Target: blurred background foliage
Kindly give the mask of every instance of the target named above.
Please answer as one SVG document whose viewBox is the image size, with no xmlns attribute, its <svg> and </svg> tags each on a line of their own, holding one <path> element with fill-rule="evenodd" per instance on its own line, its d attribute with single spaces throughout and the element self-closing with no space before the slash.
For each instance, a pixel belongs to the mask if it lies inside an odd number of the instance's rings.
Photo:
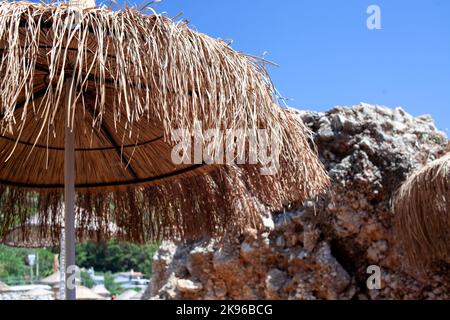
<svg viewBox="0 0 450 320">
<path fill-rule="evenodd" d="M 158 248 L 158 244 L 152 244 L 140 245 L 117 241 L 111 241 L 99 243 L 88 242 L 77 245 L 76 254 L 77 265 L 81 268 L 89 269 L 94 268 L 95 272 L 100 274 L 111 275 L 118 272 L 123 272 L 132 270 L 136 272 L 142 272 L 146 277 L 150 277 L 152 272 L 151 268 L 153 256 Z M 30 267 L 28 266 L 27 257 L 30 254 L 38 254 L 39 272 L 39 280 L 53 273 L 54 256 L 59 253 L 59 248 L 28 249 L 24 248 L 16 248 L 0 245 L 0 281 L 12 285 L 18 285 L 30 282 Z M 33 269 L 34 281 L 32 282 L 37 282 L 36 275 L 36 265 Z"/>
</svg>

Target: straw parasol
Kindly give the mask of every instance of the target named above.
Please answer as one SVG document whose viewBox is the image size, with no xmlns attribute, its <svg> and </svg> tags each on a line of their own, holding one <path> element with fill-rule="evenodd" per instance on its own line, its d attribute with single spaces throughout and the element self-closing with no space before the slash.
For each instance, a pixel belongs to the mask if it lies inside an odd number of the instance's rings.
<svg viewBox="0 0 450 320">
<path fill-rule="evenodd" d="M 82 286 L 77 286 L 77 290 L 76 288 L 77 294 L 77 300 L 106 300 L 106 298 L 94 292 L 90 289 L 86 287 Z"/>
<path fill-rule="evenodd" d="M 0 131 L 0 237 L 8 230 L 25 223 L 32 213 L 38 211 L 43 222 L 56 215 L 63 196 L 65 201 L 66 263 L 74 266 L 75 204 L 82 212 L 81 230 L 93 220 L 102 228 L 112 220 L 118 228 L 116 237 L 136 242 L 163 238 L 192 239 L 260 226 L 259 213 L 262 204 L 273 210 L 281 210 L 286 202 L 300 202 L 324 190 L 328 183 L 328 177 L 311 144 L 310 134 L 300 119 L 277 105 L 275 92 L 262 60 L 234 51 L 225 43 L 189 29 L 184 22 L 173 21 L 148 9 L 125 8 L 116 12 L 107 8 L 20 2 L 1 2 L 0 7 Z M 277 142 L 280 152 L 280 170 L 275 175 L 260 175 L 262 163 L 242 165 L 210 165 L 202 161 L 194 164 L 175 164 L 172 160 L 172 152 L 177 140 L 173 133 L 178 129 L 194 132 L 200 122 L 200 129 L 217 129 L 238 132 L 233 143 L 250 136 L 258 137 L 255 145 L 263 147 L 265 138 L 258 135 L 262 129 Z M 203 140 L 201 148 L 209 145 Z"/>
<path fill-rule="evenodd" d="M 61 279 L 60 273 L 61 272 L 57 271 L 43 279 L 40 280 L 40 283 L 45 284 L 51 286 L 56 286 L 60 284 L 60 277 Z"/>
<path fill-rule="evenodd" d="M 61 278 L 61 274 L 59 270 L 57 270 L 50 275 L 40 280 L 40 283 L 51 286 L 52 287 L 61 285 L 60 284 Z M 78 275 L 77 275 L 76 279 L 76 283 L 81 283 L 81 281 Z"/>
<path fill-rule="evenodd" d="M 445 261 L 450 262 L 450 153 L 437 160 L 430 163 L 420 170 L 412 174 L 396 193 L 393 200 L 393 211 L 396 216 L 396 222 L 397 234 L 406 252 L 409 264 L 422 271 L 431 266 L 432 262 Z"/>
<path fill-rule="evenodd" d="M 0 293 L 2 292 L 6 292 L 10 291 L 10 287 L 4 283 L 0 281 Z"/>
<path fill-rule="evenodd" d="M 106 288 L 103 284 L 101 284 L 94 286 L 91 290 L 96 294 L 97 294 L 105 298 L 110 298 L 111 296 L 111 294 Z"/>
</svg>

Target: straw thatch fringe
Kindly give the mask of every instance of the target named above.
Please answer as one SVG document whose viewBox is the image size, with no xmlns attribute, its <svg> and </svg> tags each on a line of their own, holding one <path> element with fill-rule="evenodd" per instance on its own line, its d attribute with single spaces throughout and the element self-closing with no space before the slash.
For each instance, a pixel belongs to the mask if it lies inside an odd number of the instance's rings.
<svg viewBox="0 0 450 320">
<path fill-rule="evenodd" d="M 396 216 L 397 235 L 406 252 L 409 264 L 421 272 L 430 267 L 433 262 L 445 261 L 450 263 L 450 153 L 429 164 L 412 175 L 397 192 L 393 200 L 393 210 Z"/>
<path fill-rule="evenodd" d="M 287 111 L 284 118 L 294 141 L 289 152 L 296 153 L 298 161 L 291 163 L 281 156 L 280 163 L 280 171 L 275 175 L 261 175 L 261 165 L 213 166 L 205 173 L 168 180 L 163 184 L 111 192 L 93 192 L 89 190 L 80 190 L 77 194 L 77 225 L 78 239 L 94 239 L 103 240 L 112 237 L 135 242 L 143 242 L 165 238 L 189 240 L 210 236 L 220 237 L 226 234 L 240 234 L 248 228 L 258 229 L 262 226 L 260 213 L 264 210 L 281 211 L 287 203 L 300 203 L 324 191 L 330 182 L 314 150 L 309 147 L 310 134 L 299 118 Z M 0 186 L 0 236 L 5 235 L 18 226 L 22 226 L 21 239 L 16 239 L 17 243 L 29 243 L 28 239 L 34 237 L 27 229 L 27 222 L 37 211 L 41 222 L 39 234 L 42 239 L 53 239 L 58 242 L 62 221 L 61 210 L 62 194 L 58 191 L 42 193 L 33 193 L 23 189 Z"/>
<path fill-rule="evenodd" d="M 291 187 L 286 188 L 284 183 L 290 183 L 289 178 L 283 180 L 269 176 L 260 176 L 259 172 L 254 166 L 237 167 L 229 166 L 219 168 L 207 174 L 182 179 L 164 185 L 107 193 L 79 193 L 77 197 L 77 236 L 79 240 L 90 239 L 104 240 L 112 237 L 138 243 L 167 238 L 182 240 L 193 240 L 213 236 L 220 237 L 226 234 L 240 234 L 249 228 L 257 229 L 261 227 L 260 213 L 264 210 L 282 210 L 284 201 L 290 198 L 298 200 L 300 194 Z M 8 237 L 9 232 L 22 225 L 21 235 L 14 240 L 18 243 L 40 242 L 38 239 L 28 239 L 37 236 L 44 239 L 54 239 L 54 244 L 58 243 L 63 222 L 61 212 L 62 195 L 58 193 L 31 193 L 8 187 L 1 187 L 0 195 L 0 235 Z M 39 231 L 30 229 L 27 223 L 37 211 L 39 215 Z M 266 188 L 269 183 L 273 183 L 273 188 Z"/>
</svg>

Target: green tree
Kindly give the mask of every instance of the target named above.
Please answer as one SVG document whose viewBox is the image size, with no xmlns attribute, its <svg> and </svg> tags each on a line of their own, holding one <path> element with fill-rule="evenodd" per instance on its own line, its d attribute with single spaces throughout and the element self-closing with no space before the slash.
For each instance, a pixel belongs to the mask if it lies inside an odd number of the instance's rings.
<svg viewBox="0 0 450 320">
<path fill-rule="evenodd" d="M 131 270 L 138 271 L 150 276 L 152 260 L 157 248 L 157 244 L 139 245 L 117 241 L 111 241 L 97 244 L 90 242 L 78 245 L 77 250 L 77 264 L 81 267 L 88 268 L 93 267 L 96 271 L 105 272 L 109 271 L 113 273 Z"/>
<path fill-rule="evenodd" d="M 40 278 L 46 277 L 52 273 L 53 263 L 53 254 L 50 250 L 44 249 L 35 249 L 13 248 L 1 245 L 0 246 L 0 280 L 9 284 L 22 284 L 28 282 L 30 279 L 30 268 L 27 264 L 27 256 L 30 254 L 39 254 L 39 274 Z M 36 269 L 34 265 L 34 274 Z"/>
<path fill-rule="evenodd" d="M 151 276 L 151 268 L 153 256 L 158 247 L 156 244 L 140 245 L 117 241 L 111 241 L 96 244 L 98 243 L 89 242 L 77 245 L 77 265 L 87 269 L 93 266 L 96 271 L 117 273 L 117 272 L 133 270 L 144 273 L 149 277 Z M 0 280 L 8 284 L 23 284 L 28 282 L 30 277 L 30 268 L 27 264 L 26 260 L 28 254 L 39 254 L 39 263 L 40 279 L 49 275 L 53 272 L 53 267 L 54 255 L 58 249 L 35 249 L 13 248 L 0 245 Z"/>
<path fill-rule="evenodd" d="M 108 272 L 104 274 L 105 280 L 104 284 L 106 289 L 112 294 L 110 295 L 119 295 L 125 291 L 125 289 L 121 288 L 118 284 L 114 282 L 114 279 L 111 273 L 112 272 Z"/>
<path fill-rule="evenodd" d="M 81 279 L 81 284 L 86 287 L 89 288 L 93 288 L 95 284 L 95 283 L 91 276 L 88 272 L 84 271 L 81 271 L 80 275 Z"/>
</svg>

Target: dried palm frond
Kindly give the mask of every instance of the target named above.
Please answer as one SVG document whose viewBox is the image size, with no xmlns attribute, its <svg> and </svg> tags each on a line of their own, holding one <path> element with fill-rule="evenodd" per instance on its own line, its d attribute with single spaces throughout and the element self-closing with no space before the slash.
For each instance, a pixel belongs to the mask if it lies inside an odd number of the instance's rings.
<svg viewBox="0 0 450 320">
<path fill-rule="evenodd" d="M 398 238 L 406 252 L 409 264 L 422 271 L 429 267 L 433 262 L 444 261 L 450 262 L 450 153 L 427 165 L 413 174 L 407 180 L 396 193 L 393 200 L 393 210 L 396 216 L 395 218 Z"/>
</svg>

